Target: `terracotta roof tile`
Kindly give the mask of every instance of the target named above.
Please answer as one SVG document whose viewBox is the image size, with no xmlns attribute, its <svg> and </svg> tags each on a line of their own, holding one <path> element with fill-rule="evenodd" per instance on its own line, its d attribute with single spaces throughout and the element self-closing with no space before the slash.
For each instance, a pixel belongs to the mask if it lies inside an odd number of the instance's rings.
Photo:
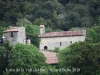
<svg viewBox="0 0 100 75">
<path fill-rule="evenodd" d="M 58 53 L 48 51 L 40 50 L 40 52 L 42 52 L 46 58 L 46 63 L 49 64 L 57 64 L 58 63 L 58 59 L 56 55 Z"/>
<path fill-rule="evenodd" d="M 19 31 L 24 27 L 14 27 L 9 29 L 8 29 L 3 32 L 15 32 Z"/>
<path fill-rule="evenodd" d="M 59 37 L 64 36 L 78 36 L 85 35 L 86 34 L 86 30 L 80 30 L 76 31 L 67 31 L 55 32 L 45 33 L 39 36 L 42 37 L 58 37 L 61 36 Z"/>
</svg>

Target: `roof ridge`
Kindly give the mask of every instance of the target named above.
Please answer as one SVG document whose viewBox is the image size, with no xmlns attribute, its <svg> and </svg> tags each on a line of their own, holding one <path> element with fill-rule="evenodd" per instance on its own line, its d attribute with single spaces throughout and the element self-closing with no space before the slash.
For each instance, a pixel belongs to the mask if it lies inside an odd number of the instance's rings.
<svg viewBox="0 0 100 75">
<path fill-rule="evenodd" d="M 86 30 L 77 30 L 73 31 L 66 31 L 54 32 L 45 33 L 39 36 L 42 37 L 52 37 L 65 36 L 76 36 L 85 35 L 86 34 Z"/>
</svg>

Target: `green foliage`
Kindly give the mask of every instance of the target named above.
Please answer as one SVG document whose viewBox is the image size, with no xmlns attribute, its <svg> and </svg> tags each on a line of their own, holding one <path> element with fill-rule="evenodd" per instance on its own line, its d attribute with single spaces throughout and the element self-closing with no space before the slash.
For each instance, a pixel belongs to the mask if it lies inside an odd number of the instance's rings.
<svg viewBox="0 0 100 75">
<path fill-rule="evenodd" d="M 0 27 L 0 35 L 3 35 L 4 28 L 2 27 Z"/>
<path fill-rule="evenodd" d="M 18 23 L 17 21 L 16 26 L 24 26 L 30 24 L 32 24 L 30 21 L 25 18 L 21 18 L 23 19 L 18 19 Z"/>
<path fill-rule="evenodd" d="M 35 18 L 37 18 L 44 17 L 42 18 L 47 19 L 52 18 L 52 14 L 50 10 L 46 9 L 38 9 L 35 13 Z M 46 11 L 46 12 L 45 13 L 45 11 Z"/>
<path fill-rule="evenodd" d="M 9 68 L 18 69 L 16 68 L 22 69 L 20 68 L 24 69 L 24 72 L 10 72 L 10 75 L 17 75 L 22 73 L 23 74 L 29 74 L 29 75 L 33 74 L 37 74 L 39 73 L 32 71 L 34 72 L 26 72 L 25 69 L 28 69 L 33 68 L 31 69 L 41 68 L 44 64 L 45 66 L 45 59 L 44 55 L 40 52 L 38 50 L 35 46 L 31 45 L 22 44 L 18 43 L 20 44 L 16 44 L 13 48 L 11 52 L 12 52 L 12 57 L 11 61 L 9 65 Z"/>
<path fill-rule="evenodd" d="M 10 63 L 11 55 L 12 46 L 10 46 L 9 41 L 6 41 L 3 46 L 0 46 L 0 74 L 2 75 L 3 73 L 4 71 L 5 73 L 5 68 L 8 68 L 8 64 Z"/>
<path fill-rule="evenodd" d="M 25 4 L 24 8 L 26 12 L 25 13 L 29 14 L 33 12 L 34 10 L 34 4 L 33 4 L 30 2 L 25 2 Z"/>
<path fill-rule="evenodd" d="M 99 62 L 100 64 L 99 58 L 100 60 L 100 49 L 99 51 L 100 47 L 100 43 L 94 44 L 90 42 L 86 41 L 85 42 L 81 42 L 75 43 L 64 49 L 60 51 L 59 57 L 61 66 L 62 67 L 67 69 L 67 68 L 71 69 L 75 68 L 79 68 L 81 70 L 78 72 L 66 72 L 66 74 L 75 75 L 93 75 L 100 74 L 99 69 L 100 71 L 100 66 Z"/>
<path fill-rule="evenodd" d="M 54 31 L 50 28 L 46 28 L 45 32 L 47 33 L 50 32 Z"/>
<path fill-rule="evenodd" d="M 64 30 L 68 30 L 73 27 L 81 27 L 79 28 L 86 27 L 91 27 L 90 17 L 89 16 L 89 11 L 84 5 L 74 4 L 73 5 L 69 3 L 69 4 L 66 5 L 65 10 L 66 8 L 66 13 L 60 14 L 57 16 L 56 23 L 58 25 L 54 25 L 56 26 L 60 29 Z"/>
<path fill-rule="evenodd" d="M 56 48 L 52 51 L 55 52 L 59 53 L 60 48 L 58 47 L 54 47 Z"/>
<path fill-rule="evenodd" d="M 100 33 L 99 35 L 100 31 L 100 26 L 94 26 L 88 30 L 87 33 L 87 37 L 91 38 L 92 39 L 94 43 L 100 42 L 100 38 L 99 40 L 100 36 Z"/>
<path fill-rule="evenodd" d="M 33 21 L 33 24 L 38 25 L 43 24 L 47 27 L 51 27 L 51 29 L 55 29 L 68 30 L 73 27 L 77 27 L 81 28 L 82 27 L 86 27 L 90 28 L 91 27 L 95 24 L 100 25 L 99 21 L 100 17 L 100 6 L 99 2 L 100 2 L 99 0 L 68 0 L 64 1 L 66 0 L 31 0 L 33 1 L 29 0 L 21 0 L 23 1 L 17 0 L 12 1 L 8 0 L 7 1 L 5 0 L 1 0 L 0 3 L 0 17 L 1 15 L 0 20 L 1 24 L 0 25 L 5 26 L 11 25 L 18 26 L 24 26 L 26 24 L 32 24 Z"/>
<path fill-rule="evenodd" d="M 88 37 L 92 39 L 94 43 L 96 43 L 98 38 L 97 35 L 96 31 L 94 29 L 90 28 L 88 31 L 87 36 Z"/>
<path fill-rule="evenodd" d="M 36 0 L 38 1 L 34 0 L 16 0 L 12 1 L 8 0 L 7 1 L 5 0 L 1 0 L 0 3 L 0 21 L 2 21 L 1 25 L 3 26 L 3 25 L 7 26 L 10 25 L 14 25 L 21 26 L 28 23 L 29 24 L 33 24 L 29 22 L 32 22 L 37 25 L 43 24 L 47 26 L 45 27 L 51 27 L 52 29 L 56 29 L 58 28 L 62 30 L 68 30 L 73 27 L 91 27 L 95 24 L 99 25 L 99 20 L 100 12 L 99 14 L 100 7 L 99 0 L 87 0 L 89 1 L 83 0 L 65 0 L 67 1 L 63 0 Z M 23 18 L 25 18 L 30 21 L 27 21 Z M 5 22 L 6 24 L 6 25 L 4 24 Z M 24 24 L 23 22 L 24 19 Z"/>
<path fill-rule="evenodd" d="M 38 25 L 45 25 L 47 27 L 52 27 L 53 24 L 50 19 L 46 20 L 44 18 L 40 17 L 40 18 L 34 20 L 33 23 L 33 24 Z"/>
<path fill-rule="evenodd" d="M 4 47 L 0 46 L 0 73 L 2 74 L 5 68 L 5 64 L 4 66 L 6 60 L 5 59 L 4 54 L 6 53 L 6 49 Z"/>
<path fill-rule="evenodd" d="M 33 25 L 27 25 L 25 26 L 26 30 L 26 34 L 27 38 L 30 38 L 33 45 L 34 45 L 38 48 L 39 48 L 40 38 L 38 36 L 40 35 L 40 31 L 39 26 Z"/>
<path fill-rule="evenodd" d="M 0 21 L 0 27 L 7 27 L 9 23 L 10 22 Z"/>
</svg>

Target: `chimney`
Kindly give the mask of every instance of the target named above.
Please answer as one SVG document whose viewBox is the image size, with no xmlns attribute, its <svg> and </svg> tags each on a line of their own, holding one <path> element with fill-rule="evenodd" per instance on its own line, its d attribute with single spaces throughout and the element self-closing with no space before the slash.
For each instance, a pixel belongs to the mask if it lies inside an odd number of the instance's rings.
<svg viewBox="0 0 100 75">
<path fill-rule="evenodd" d="M 40 25 L 40 35 L 44 34 L 45 32 L 45 26 L 44 25 Z"/>
</svg>

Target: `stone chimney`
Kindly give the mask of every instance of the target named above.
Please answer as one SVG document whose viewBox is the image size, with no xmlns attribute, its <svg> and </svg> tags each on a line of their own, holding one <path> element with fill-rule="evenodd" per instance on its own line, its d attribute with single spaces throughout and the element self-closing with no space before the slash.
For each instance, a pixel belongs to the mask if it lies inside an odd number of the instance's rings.
<svg viewBox="0 0 100 75">
<path fill-rule="evenodd" d="M 45 26 L 44 25 L 40 25 L 40 35 L 44 34 L 45 32 Z"/>
</svg>

